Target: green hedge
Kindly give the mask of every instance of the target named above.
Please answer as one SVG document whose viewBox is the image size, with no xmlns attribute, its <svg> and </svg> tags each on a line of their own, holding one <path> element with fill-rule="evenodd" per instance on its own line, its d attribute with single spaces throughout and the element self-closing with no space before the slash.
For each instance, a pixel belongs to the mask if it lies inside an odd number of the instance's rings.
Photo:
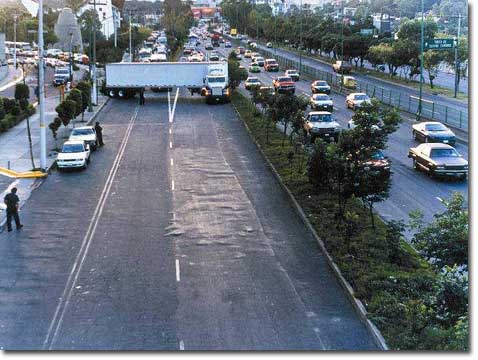
<svg viewBox="0 0 478 360">
<path fill-rule="evenodd" d="M 418 255 L 410 245 L 402 240 L 400 231 L 394 232 L 379 217 L 375 219 L 376 229 L 372 229 L 369 213 L 357 198 L 352 200 L 346 209 L 359 215 L 358 227 L 348 245 L 344 243 L 345 231 L 343 224 L 338 224 L 333 215 L 336 211 L 337 199 L 331 194 L 314 195 L 307 176 L 307 155 L 300 150 L 296 151 L 291 162 L 288 154 L 294 151 L 293 145 L 288 142 L 282 147 L 282 134 L 277 130 L 271 129 L 269 136 L 269 144 L 266 144 L 266 135 L 265 122 L 250 100 L 235 91 L 232 97 L 232 101 L 259 144 L 301 206 L 345 277 L 367 309 L 369 317 L 380 330 L 390 348 L 397 350 L 467 350 L 468 323 L 466 318 L 455 324 L 440 323 L 432 313 L 430 303 L 433 298 L 437 284 L 438 275 L 431 266 Z"/>
<path fill-rule="evenodd" d="M 33 115 L 36 111 L 34 107 L 30 103 L 24 111 L 19 103 L 13 99 L 5 98 L 0 98 L 0 133 L 5 132 L 9 129 L 13 127 L 22 121 L 27 117 Z"/>
</svg>

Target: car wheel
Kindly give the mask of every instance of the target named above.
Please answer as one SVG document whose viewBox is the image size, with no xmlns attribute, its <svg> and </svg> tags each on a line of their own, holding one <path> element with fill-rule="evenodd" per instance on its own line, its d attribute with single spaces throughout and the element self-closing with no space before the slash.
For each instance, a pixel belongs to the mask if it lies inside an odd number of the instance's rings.
<svg viewBox="0 0 478 360">
<path fill-rule="evenodd" d="M 415 130 L 412 132 L 413 138 L 414 140 L 418 140 L 418 135 L 416 131 Z"/>
<path fill-rule="evenodd" d="M 426 135 L 424 138 L 424 142 L 427 143 L 429 142 L 429 139 Z"/>
<path fill-rule="evenodd" d="M 84 170 L 86 170 L 88 166 L 88 162 L 86 160 L 85 163 L 82 168 Z"/>
<path fill-rule="evenodd" d="M 414 158 L 413 163 L 413 168 L 418 171 L 419 171 L 419 168 L 418 163 Z"/>
</svg>

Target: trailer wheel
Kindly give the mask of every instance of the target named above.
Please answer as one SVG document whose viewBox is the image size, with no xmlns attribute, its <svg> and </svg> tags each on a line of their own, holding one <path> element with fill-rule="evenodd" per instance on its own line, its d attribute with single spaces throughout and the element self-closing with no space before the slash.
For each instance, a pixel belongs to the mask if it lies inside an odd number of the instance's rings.
<svg viewBox="0 0 478 360">
<path fill-rule="evenodd" d="M 112 89 L 111 88 L 108 92 L 109 97 L 114 98 L 116 98 L 118 95 L 116 90 Z"/>
<path fill-rule="evenodd" d="M 119 92 L 117 93 L 119 98 L 123 99 L 126 98 L 126 94 L 125 90 L 121 89 L 117 91 Z"/>
</svg>

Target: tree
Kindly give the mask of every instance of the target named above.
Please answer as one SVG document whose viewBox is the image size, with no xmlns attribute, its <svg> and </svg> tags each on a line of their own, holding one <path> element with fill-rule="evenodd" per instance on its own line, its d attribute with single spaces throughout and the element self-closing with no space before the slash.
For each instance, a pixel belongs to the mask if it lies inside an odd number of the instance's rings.
<svg viewBox="0 0 478 360">
<path fill-rule="evenodd" d="M 228 68 L 229 82 L 232 89 L 235 89 L 238 85 L 239 87 L 240 82 L 246 80 L 248 75 L 247 74 L 247 70 L 241 67 L 239 62 L 237 59 L 235 52 L 231 52 L 228 59 Z"/>
<path fill-rule="evenodd" d="M 65 127 L 66 127 L 75 116 L 76 108 L 76 102 L 72 100 L 68 99 L 66 99 L 58 105 L 55 109 L 55 110 L 58 114 L 58 116 L 62 122 Z"/>
<path fill-rule="evenodd" d="M 82 113 L 85 109 L 84 107 L 83 109 L 83 97 L 81 91 L 77 89 L 72 89 L 70 93 L 67 97 L 66 99 L 69 100 L 73 101 L 75 104 L 75 110 L 74 117 L 76 117 Z"/>
<path fill-rule="evenodd" d="M 77 84 L 76 89 L 77 89 L 81 92 L 82 96 L 82 113 L 81 111 L 82 117 L 82 123 L 84 120 L 84 113 L 88 106 L 90 102 L 91 96 L 91 87 L 89 82 L 87 81 L 81 81 Z"/>
<path fill-rule="evenodd" d="M 462 193 L 454 192 L 450 200 L 440 200 L 446 208 L 446 211 L 434 215 L 434 221 L 427 225 L 424 223 L 423 214 L 418 211 L 411 213 L 410 229 L 417 231 L 412 240 L 417 250 L 436 267 L 440 269 L 446 266 L 452 267 L 456 265 L 466 270 L 468 269 L 468 210 Z"/>
<path fill-rule="evenodd" d="M 429 50 L 424 53 L 424 60 L 423 67 L 427 70 L 430 83 L 430 87 L 433 88 L 433 80 L 434 80 L 436 76 L 438 71 L 438 67 L 442 61 L 443 59 L 442 53 L 438 51 Z"/>
<path fill-rule="evenodd" d="M 29 92 L 29 87 L 25 84 L 19 83 L 15 85 L 15 90 L 14 97 L 15 99 L 19 104 L 22 110 L 26 110 L 29 104 L 28 101 L 30 95 Z"/>
<path fill-rule="evenodd" d="M 6 113 L 3 102 L 3 100 L 0 96 L 0 120 L 1 120 L 5 117 Z"/>
</svg>

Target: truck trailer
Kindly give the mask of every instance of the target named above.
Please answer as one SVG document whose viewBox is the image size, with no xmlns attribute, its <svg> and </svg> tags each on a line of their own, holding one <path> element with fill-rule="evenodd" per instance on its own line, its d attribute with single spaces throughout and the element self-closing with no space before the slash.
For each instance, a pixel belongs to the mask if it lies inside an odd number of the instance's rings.
<svg viewBox="0 0 478 360">
<path fill-rule="evenodd" d="M 191 94 L 197 93 L 205 97 L 207 103 L 229 102 L 231 91 L 229 87 L 228 70 L 228 64 L 225 62 L 183 62 L 131 63 L 123 62 L 106 64 L 105 70 L 106 76 L 106 94 L 111 97 L 125 98 L 134 96 L 141 89 L 149 88 L 160 89 L 168 89 L 174 87 L 186 87 L 190 90 Z"/>
</svg>

